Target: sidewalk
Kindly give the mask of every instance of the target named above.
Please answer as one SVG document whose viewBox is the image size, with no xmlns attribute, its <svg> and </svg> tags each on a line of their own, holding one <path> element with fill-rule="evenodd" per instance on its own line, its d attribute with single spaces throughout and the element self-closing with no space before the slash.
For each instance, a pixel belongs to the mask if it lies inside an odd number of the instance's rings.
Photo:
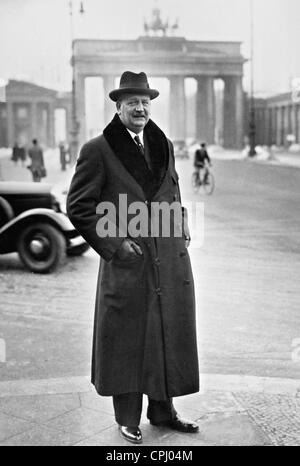
<svg viewBox="0 0 300 466">
<path fill-rule="evenodd" d="M 202 393 L 174 399 L 175 407 L 182 416 L 199 422 L 200 430 L 199 434 L 185 434 L 151 426 L 146 418 L 144 409 L 141 426 L 145 446 L 239 446 L 262 445 L 266 446 L 285 445 L 300 445 L 300 382 L 296 380 L 242 376 L 207 374 L 201 374 Z M 0 446 L 21 446 L 26 445 L 41 446 L 134 446 L 121 439 L 114 418 L 111 397 L 98 397 L 87 376 L 55 379 L 10 381 L 0 383 Z"/>
<path fill-rule="evenodd" d="M 209 149 L 212 159 L 219 160 L 237 160 L 250 162 L 255 163 L 260 163 L 268 165 L 273 165 L 285 167 L 291 167 L 300 168 L 300 152 L 291 152 L 278 148 L 274 148 L 271 154 L 267 149 L 263 147 L 257 147 L 257 155 L 252 158 L 248 157 L 248 149 L 245 148 L 243 151 L 233 150 L 227 150 L 217 146 L 212 146 Z"/>
<path fill-rule="evenodd" d="M 9 150 L 0 149 L 0 181 L 21 181 L 32 182 L 32 176 L 30 171 L 27 167 L 31 161 L 27 158 L 23 167 L 19 160 L 16 166 L 15 163 L 11 161 Z M 47 176 L 41 180 L 43 183 L 58 184 L 63 183 L 65 179 L 68 185 L 71 180 L 71 174 L 74 170 L 67 165 L 67 171 L 61 171 L 59 159 L 59 149 L 48 149 L 44 151 L 44 158 L 47 171 Z"/>
</svg>

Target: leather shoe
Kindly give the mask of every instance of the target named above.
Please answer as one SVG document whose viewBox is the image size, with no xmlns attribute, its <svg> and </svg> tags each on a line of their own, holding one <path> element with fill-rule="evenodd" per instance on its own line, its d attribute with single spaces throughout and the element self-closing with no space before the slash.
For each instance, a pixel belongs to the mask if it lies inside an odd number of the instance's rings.
<svg viewBox="0 0 300 466">
<path fill-rule="evenodd" d="M 195 422 L 181 418 L 177 415 L 172 419 L 167 421 L 157 422 L 150 421 L 151 424 L 157 426 L 165 426 L 177 431 L 188 433 L 195 433 L 199 432 L 199 426 Z"/>
<path fill-rule="evenodd" d="M 119 425 L 119 431 L 121 436 L 126 440 L 132 443 L 136 443 L 137 444 L 142 443 L 142 434 L 140 429 L 138 428 L 140 427 L 131 427 L 123 426 Z"/>
</svg>

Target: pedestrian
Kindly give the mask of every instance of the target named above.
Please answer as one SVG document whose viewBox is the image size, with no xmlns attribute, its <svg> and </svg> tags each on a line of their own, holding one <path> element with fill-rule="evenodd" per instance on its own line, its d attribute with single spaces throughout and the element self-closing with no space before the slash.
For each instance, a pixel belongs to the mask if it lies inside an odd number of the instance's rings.
<svg viewBox="0 0 300 466">
<path fill-rule="evenodd" d="M 99 234 L 99 220 L 104 219 L 97 212 L 102 202 L 111 203 L 119 213 L 121 195 L 125 196 L 131 209 L 137 204 L 146 207 L 146 215 L 151 220 L 153 204 L 162 202 L 168 206 L 177 200 L 182 215 L 178 177 L 175 168 L 173 146 L 162 131 L 150 118 L 151 101 L 160 94 L 157 90 L 150 88 L 146 74 L 142 72 L 138 74 L 127 71 L 121 75 L 119 88 L 111 91 L 108 96 L 116 103 L 117 113 L 101 135 L 89 141 L 82 147 L 68 194 L 67 205 L 68 214 L 75 227 L 101 257 L 98 280 L 95 313 L 92 362 L 92 382 L 100 395 L 113 397 L 115 416 L 122 437 L 133 443 L 142 443 L 142 434 L 139 427 L 141 415 L 143 394 L 148 395 L 147 417 L 154 426 L 163 425 L 178 431 L 194 433 L 200 429 L 196 423 L 181 418 L 173 406 L 173 397 L 199 392 L 199 378 L 196 335 L 194 287 L 191 267 L 187 248 L 190 239 L 187 227 L 180 237 L 151 235 L 148 230 L 136 235 L 129 233 L 129 220 L 116 219 L 114 225 L 117 230 L 106 236 Z"/>
<path fill-rule="evenodd" d="M 28 168 L 29 168 L 32 174 L 33 180 L 35 182 L 40 182 L 42 177 L 46 176 L 46 171 L 44 162 L 43 151 L 42 149 L 38 143 L 37 139 L 33 139 L 32 141 L 32 145 L 29 149 L 28 151 L 28 155 L 31 160 L 31 163 Z"/>
<path fill-rule="evenodd" d="M 12 154 L 11 159 L 15 164 L 16 166 L 17 164 L 17 163 L 19 159 L 19 154 L 20 156 L 19 151 L 20 151 L 18 142 L 15 142 L 12 150 Z"/>
<path fill-rule="evenodd" d="M 64 171 L 66 170 L 67 158 L 67 150 L 64 143 L 62 141 L 59 145 L 60 157 L 61 170 Z"/>
<path fill-rule="evenodd" d="M 201 182 L 206 183 L 207 177 L 209 172 L 207 168 L 207 163 L 210 167 L 211 165 L 211 160 L 209 156 L 207 150 L 206 145 L 203 141 L 200 146 L 195 152 L 194 159 L 194 167 L 195 167 L 198 178 Z M 201 173 L 202 169 L 204 171 L 204 175 L 202 178 Z"/>
<path fill-rule="evenodd" d="M 24 146 L 20 146 L 19 149 L 19 159 L 20 157 L 22 167 L 24 167 L 26 159 L 26 151 Z"/>
</svg>

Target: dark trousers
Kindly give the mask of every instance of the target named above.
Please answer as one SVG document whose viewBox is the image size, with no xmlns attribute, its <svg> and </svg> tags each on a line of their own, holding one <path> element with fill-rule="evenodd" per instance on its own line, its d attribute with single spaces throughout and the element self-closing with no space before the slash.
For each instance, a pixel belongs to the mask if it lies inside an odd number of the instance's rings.
<svg viewBox="0 0 300 466">
<path fill-rule="evenodd" d="M 120 425 L 130 427 L 136 427 L 140 424 L 140 420 L 142 411 L 143 398 L 143 394 L 139 393 L 129 393 L 127 394 L 113 395 L 113 402 L 116 422 Z M 147 418 L 155 423 L 167 421 L 173 419 L 177 414 L 171 398 L 165 401 L 159 401 L 148 398 Z"/>
</svg>

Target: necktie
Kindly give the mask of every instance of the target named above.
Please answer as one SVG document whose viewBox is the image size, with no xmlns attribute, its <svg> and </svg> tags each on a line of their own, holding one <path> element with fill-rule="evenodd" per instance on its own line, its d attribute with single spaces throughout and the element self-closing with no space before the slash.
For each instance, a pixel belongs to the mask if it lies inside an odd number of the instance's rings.
<svg viewBox="0 0 300 466">
<path fill-rule="evenodd" d="M 144 146 L 142 144 L 140 139 L 138 135 L 137 134 L 134 138 L 134 139 L 136 143 L 139 148 L 139 149 L 143 156 L 144 154 L 145 156 Z"/>
</svg>

